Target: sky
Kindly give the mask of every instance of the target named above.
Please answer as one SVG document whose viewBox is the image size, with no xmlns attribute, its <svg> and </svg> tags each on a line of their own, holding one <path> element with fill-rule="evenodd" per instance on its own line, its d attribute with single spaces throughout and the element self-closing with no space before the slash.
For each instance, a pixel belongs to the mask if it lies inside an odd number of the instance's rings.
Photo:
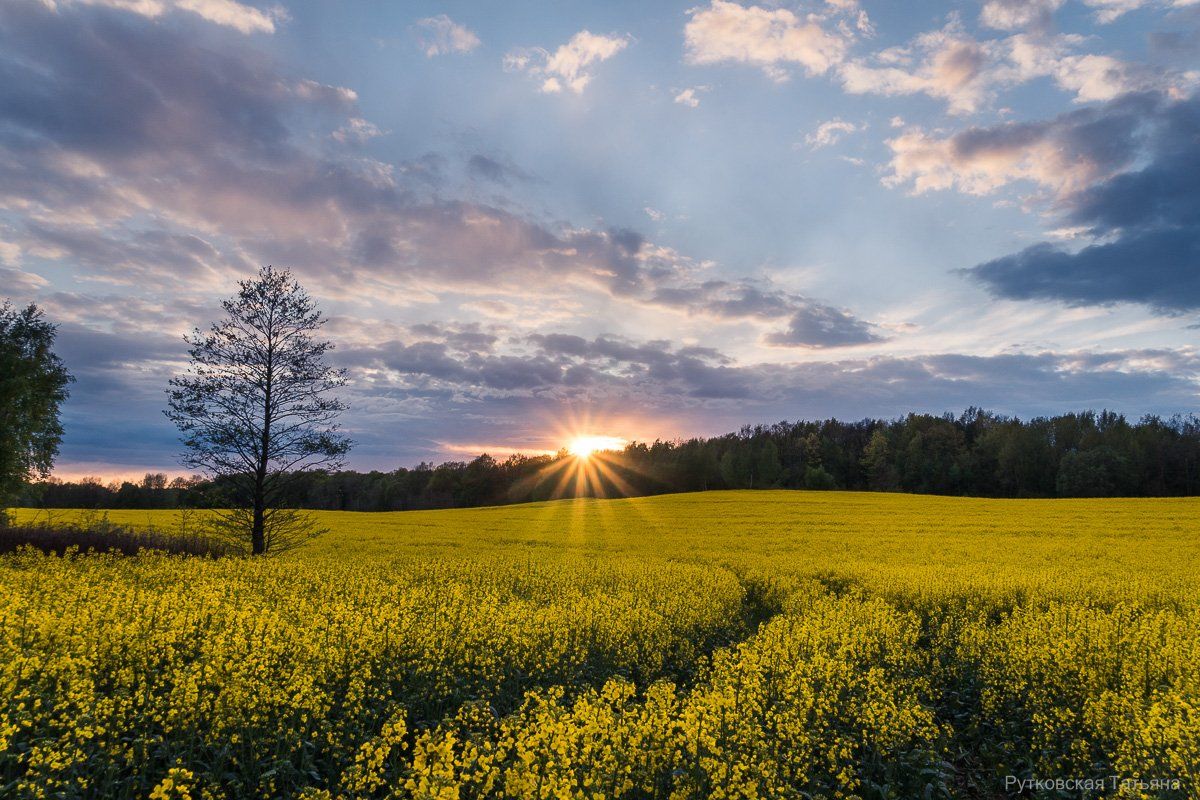
<svg viewBox="0 0 1200 800">
<path fill-rule="evenodd" d="M 0 297 L 38 304 L 59 327 L 57 348 L 77 380 L 64 407 L 59 476 L 131 476 L 149 470 L 179 473 L 177 435 L 162 413 L 167 380 L 186 366 L 185 334 L 220 317 L 220 302 L 264 264 L 291 269 L 324 309 L 335 364 L 346 369 L 351 468 L 388 469 L 429 461 L 554 450 L 578 433 L 647 440 L 718 434 L 760 421 L 956 412 L 972 405 L 1024 417 L 1090 408 L 1167 415 L 1197 410 L 1200 350 L 1200 3 L 1195 0 L 1001 0 L 896 3 L 879 0 L 447 3 L 351 0 L 4 0 L 0 5 Z"/>
</svg>

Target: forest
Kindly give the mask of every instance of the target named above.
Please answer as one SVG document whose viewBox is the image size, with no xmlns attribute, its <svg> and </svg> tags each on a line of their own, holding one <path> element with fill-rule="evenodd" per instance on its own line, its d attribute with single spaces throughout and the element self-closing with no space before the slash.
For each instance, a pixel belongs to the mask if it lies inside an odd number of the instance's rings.
<svg viewBox="0 0 1200 800">
<path fill-rule="evenodd" d="M 776 488 L 861 490 L 926 494 L 1027 498 L 1139 496 L 1183 496 L 1200 494 L 1200 419 L 1193 415 L 1171 417 L 1145 416 L 1134 422 L 1112 411 L 1072 413 L 1024 421 L 971 407 L 958 416 L 914 414 L 894 420 L 804 421 L 751 426 L 714 438 L 630 443 L 623 451 L 594 454 L 590 469 L 565 451 L 552 455 L 513 455 L 501 461 L 485 454 L 473 459 L 382 471 L 311 471 L 290 475 L 284 503 L 293 507 L 327 510 L 383 511 L 462 507 L 534 501 L 573 496 L 633 496 L 710 490 Z M 221 506 L 224 482 L 154 473 L 137 482 L 104 483 L 99 478 L 68 482 L 53 479 L 24 485 L 14 505 L 36 508 L 160 508 Z"/>
</svg>

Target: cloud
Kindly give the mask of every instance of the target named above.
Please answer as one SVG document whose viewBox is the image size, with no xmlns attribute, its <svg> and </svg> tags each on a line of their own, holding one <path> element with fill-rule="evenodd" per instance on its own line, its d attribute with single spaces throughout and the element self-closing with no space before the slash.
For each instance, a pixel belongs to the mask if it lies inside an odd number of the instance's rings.
<svg viewBox="0 0 1200 800">
<path fill-rule="evenodd" d="M 1194 59 L 1197 53 L 1200 53 L 1200 28 L 1178 30 L 1158 31 L 1150 33 L 1148 39 L 1151 52 L 1158 56 L 1170 59 L 1177 59 L 1186 63 L 1190 59 Z"/>
<path fill-rule="evenodd" d="M 1014 182 L 1030 182 L 1050 193 L 1051 210 L 1059 217 L 1057 229 L 1082 243 L 1073 249 L 1046 241 L 962 271 L 998 297 L 1019 300 L 1052 300 L 1073 306 L 1136 303 L 1169 315 L 1200 309 L 1200 193 L 1200 99 L 1175 99 L 1166 92 L 1122 95 L 1104 104 L 1063 114 L 1048 120 L 971 128 L 943 138 L 915 128 L 888 142 L 893 154 L 885 184 L 910 186 L 913 193 L 953 189 L 972 194 L 986 195 Z"/>
<path fill-rule="evenodd" d="M 921 410 L 939 412 L 979 404 L 1006 413 L 1030 415 L 1070 408 L 1109 408 L 1166 413 L 1191 408 L 1197 398 L 1200 358 L 1193 350 L 1131 350 L 1104 352 L 1051 352 L 981 356 L 946 354 L 900 357 L 887 356 L 787 364 L 739 363 L 712 348 L 681 347 L 665 341 L 641 341 L 608 335 L 585 337 L 562 333 L 541 333 L 509 341 L 504 352 L 481 355 L 458 352 L 434 341 L 382 342 L 345 354 L 352 369 L 368 369 L 384 376 L 367 391 L 394 396 L 438 396 L 440 405 L 427 411 L 420 425 L 426 430 L 452 429 L 484 404 L 507 425 L 517 424 L 527 437 L 539 418 L 563 418 L 565 409 L 583 406 L 618 408 L 636 406 L 642 413 L 665 421 L 701 409 L 709 426 L 724 418 L 732 428 L 754 419 L 886 416 Z"/>
<path fill-rule="evenodd" d="M 1071 305 L 1101 305 L 1124 302 L 1144 304 L 1161 313 L 1170 314 L 1200 310 L 1200 147 L 1200 99 L 1173 102 L 1163 99 L 1154 104 L 1144 97 L 1137 103 L 1141 110 L 1141 135 L 1109 141 L 1124 169 L 1108 169 L 1087 185 L 1076 186 L 1059 201 L 1065 224 L 1091 235 L 1094 241 L 1073 252 L 1045 242 L 979 265 L 964 272 L 997 296 L 1005 298 L 1055 300 Z M 1095 136 L 1104 136 L 1106 120 L 1130 113 L 1129 101 L 1115 101 L 1095 111 Z M 1116 131 L 1129 130 L 1127 121 L 1116 124 Z"/>
<path fill-rule="evenodd" d="M 589 68 L 612 57 L 628 46 L 631 40 L 630 36 L 604 35 L 594 34 L 587 30 L 582 30 L 574 35 L 566 44 L 560 46 L 552 53 L 540 48 L 528 48 L 513 50 L 505 56 L 504 63 L 506 70 L 526 72 L 541 81 L 541 91 L 548 93 L 558 93 L 565 89 L 580 95 L 594 76 Z"/>
<path fill-rule="evenodd" d="M 4 124 L 0 131 L 0 201 L 57 221 L 96 221 L 125 217 L 158 207 L 179 208 L 189 193 L 219 188 L 213 182 L 231 183 L 254 179 L 260 165 L 275 173 L 301 151 L 291 129 L 307 117 L 342 119 L 353 114 L 356 97 L 352 91 L 279 74 L 265 59 L 234 45 L 224 49 L 207 48 L 184 33 L 154 26 L 128 24 L 115 13 L 83 15 L 64 10 L 54 13 L 37 4 L 0 8 L 0 106 Z M 219 207 L 222 199 L 219 191 L 212 197 L 194 197 L 198 205 Z"/>
<path fill-rule="evenodd" d="M 419 19 L 412 27 L 412 31 L 420 48 L 428 58 L 441 55 L 470 52 L 482 44 L 476 34 L 466 27 L 455 22 L 445 14 Z"/>
<path fill-rule="evenodd" d="M 1047 28 L 1053 15 L 1063 4 L 1066 0 L 988 0 L 983 5 L 980 14 L 981 23 L 989 27 L 1002 30 L 1014 30 L 1028 28 Z"/>
<path fill-rule="evenodd" d="M 994 67 L 998 54 L 996 43 L 978 41 L 965 32 L 957 20 L 953 19 L 941 29 L 920 34 L 904 48 L 893 48 L 877 54 L 870 60 L 859 59 L 843 64 L 839 69 L 839 75 L 844 89 L 853 94 L 909 95 L 923 93 L 946 101 L 952 114 L 974 113 L 991 97 L 997 79 Z"/>
<path fill-rule="evenodd" d="M 741 397 L 750 389 L 722 355 L 708 348 L 678 347 L 662 341 L 639 342 L 611 335 L 589 338 L 568 334 L 533 334 L 510 341 L 505 352 L 466 350 L 446 341 L 427 340 L 382 342 L 345 350 L 338 359 L 349 367 L 387 371 L 403 386 L 424 391 L 443 391 L 459 399 L 505 396 L 536 396 L 569 399 L 585 393 L 593 397 L 640 387 L 659 395 L 681 395 L 700 398 Z"/>
<path fill-rule="evenodd" d="M 846 348 L 880 341 L 881 331 L 854 312 L 762 282 L 707 279 L 709 267 L 631 230 L 597 224 L 582 226 L 534 215 L 501 196 L 482 203 L 453 197 L 459 170 L 437 154 L 384 162 L 366 156 L 360 144 L 377 134 L 349 88 L 316 83 L 283 67 L 233 28 L 205 32 L 109 7 L 80 9 L 77 4 L 5 3 L 0 8 L 0 280 L 6 287 L 25 284 L 63 325 L 62 351 L 80 379 L 68 408 L 64 463 L 109 461 L 150 466 L 172 459 L 176 436 L 161 417 L 162 385 L 184 354 L 175 332 L 219 313 L 214 298 L 261 263 L 289 264 L 339 320 L 330 326 L 338 359 L 353 371 L 351 426 L 362 444 L 356 465 L 390 466 L 436 455 L 439 440 L 534 441 L 567 410 L 600 404 L 653 417 L 647 429 L 664 433 L 787 416 L 884 414 L 985 402 L 1004 410 L 1056 410 L 1065 405 L 1126 405 L 1140 411 L 1194 407 L 1196 362 L 1189 351 L 865 358 Z M 953 170 L 982 172 L 994 188 L 1022 179 L 1053 192 L 1072 223 L 1102 244 L 1185 229 L 1195 167 L 1168 150 L 1188 148 L 1186 132 L 1166 138 L 1168 99 L 1130 101 L 1128 130 L 1117 123 L 1119 103 L 1052 122 L 1023 135 L 1065 147 L 1061 169 L 1087 163 L 1076 182 L 1064 182 L 1048 168 L 994 169 L 979 164 L 1014 147 L 1010 128 L 979 129 L 969 137 L 923 132 Z M 618 336 L 596 319 L 631 325 L 656 312 L 684 316 L 711 341 L 734 332 L 739 344 L 803 348 L 809 364 L 759 363 L 688 343 Z M 601 63 L 581 49 L 571 58 L 533 51 L 523 67 L 568 89 Z M 521 179 L 513 165 L 485 151 L 458 165 L 474 181 L 471 197 Z M 592 293 L 607 312 L 566 331 L 529 321 L 530 308 L 549 307 L 566 320 Z M 830 20 L 795 16 L 795 28 L 815 24 L 843 42 L 850 36 Z M 70 274 L 80 285 L 65 293 L 28 276 Z M 455 314 L 486 314 L 486 326 L 454 322 Z M 781 56 L 774 66 L 807 70 L 800 60 Z M 1119 177 L 1132 187 L 1105 191 Z"/>
<path fill-rule="evenodd" d="M 1200 82 L 1200 73 L 1175 71 L 1126 62 L 1109 55 L 1097 54 L 1072 54 L 1070 50 L 1086 41 L 1084 37 L 1072 35 L 1053 36 L 1017 34 L 1007 40 L 1007 57 L 1012 69 L 1007 81 L 1019 83 L 1041 77 L 1051 77 L 1058 87 L 1075 95 L 1074 101 L 1080 103 L 1110 100 L 1127 93 L 1157 90 L 1175 94 L 1185 94 Z"/>
<path fill-rule="evenodd" d="M 945 138 L 914 128 L 886 142 L 891 150 L 890 172 L 884 183 L 893 186 L 909 185 L 914 193 L 952 189 L 982 196 L 1015 181 L 1030 181 L 1063 197 L 1128 166 L 1138 153 L 1147 114 L 1159 105 L 1158 95 L 1130 95 L 1101 106 L 1076 110 L 1045 121 L 1010 123 L 989 127 L 972 127 Z"/>
<path fill-rule="evenodd" d="M 843 310 L 816 303 L 807 303 L 795 311 L 788 323 L 786 330 L 769 334 L 764 337 L 764 342 L 775 346 L 821 348 L 868 344 L 883 341 L 883 337 L 875 334 L 870 326 Z"/>
<path fill-rule="evenodd" d="M 865 126 L 861 126 L 843 120 L 838 117 L 818 125 L 816 129 L 805 137 L 805 142 L 814 150 L 836 144 L 844 135 L 863 130 Z"/>
<path fill-rule="evenodd" d="M 274 33 L 276 23 L 287 18 L 286 13 L 279 5 L 265 12 L 255 7 L 230 0 L 43 0 L 45 5 L 53 9 L 75 5 L 104 7 L 132 13 L 149 18 L 157 18 L 174 11 L 190 12 L 216 25 L 232 28 L 244 34 L 259 33 Z"/>
<path fill-rule="evenodd" d="M 235 46 L 208 47 L 172 30 L 118 23 L 110 13 L 84 16 L 35 4 L 0 9 L 0 206 L 14 211 L 18 221 L 4 239 L 30 256 L 85 265 L 90 277 L 153 290 L 220 286 L 259 263 L 288 263 L 316 286 L 346 297 L 365 289 L 375 299 L 414 297 L 425 286 L 498 290 L 526 288 L 534 277 L 549 289 L 565 280 L 617 296 L 634 296 L 677 271 L 673 255 L 624 230 L 591 230 L 544 224 L 510 209 L 440 197 L 441 165 L 437 156 L 390 164 L 363 157 L 349 145 L 375 132 L 358 112 L 355 92 L 287 75 L 263 57 Z M 518 169 L 481 154 L 467 163 L 471 176 L 500 182 L 521 177 Z"/>
<path fill-rule="evenodd" d="M 522 182 L 532 180 L 532 176 L 510 161 L 506 160 L 500 160 L 480 154 L 473 154 L 467 162 L 467 171 L 470 176 L 487 180 L 506 186 L 515 181 Z"/>
<path fill-rule="evenodd" d="M 981 11 L 980 20 L 984 25 L 1001 30 L 1014 30 L 1024 28 L 1045 28 L 1050 25 L 1053 14 L 1064 5 L 1065 0 L 986 0 Z M 1196 0 L 1082 0 L 1084 5 L 1093 9 L 1096 21 L 1102 24 L 1110 23 L 1127 13 L 1144 7 L 1181 8 L 1195 5 Z"/>
<path fill-rule="evenodd" d="M 848 311 L 832 307 L 809 298 L 771 288 L 760 288 L 745 282 L 712 280 L 697 284 L 676 283 L 659 287 L 649 301 L 655 304 L 721 320 L 752 320 L 771 323 L 785 322 L 787 326 L 782 330 L 770 331 L 763 336 L 762 343 L 777 347 L 832 348 L 880 342 L 885 340 L 875 332 L 871 324 L 857 318 Z"/>
<path fill-rule="evenodd" d="M 627 303 L 709 316 L 718 321 L 784 326 L 814 300 L 727 282 L 695 283 L 702 266 L 630 229 L 592 229 L 545 223 L 504 206 L 444 198 L 441 160 L 430 156 L 396 164 L 361 157 L 352 145 L 375 130 L 362 121 L 353 91 L 286 76 L 250 53 L 199 47 L 168 31 L 111 26 L 105 18 L 69 24 L 41 9 L 4 29 L 6 58 L 0 56 L 0 107 L 6 109 L 0 136 L 0 204 L 21 210 L 21 222 L 6 239 L 32 257 L 76 264 L 91 278 L 150 292 L 207 292 L 264 263 L 287 263 L 315 290 L 334 298 L 396 306 L 433 301 L 445 293 L 525 293 L 535 285 L 545 299 L 594 292 Z M 468 176 L 500 184 L 526 178 L 518 167 L 477 153 L 466 162 Z M 843 346 L 847 335 L 799 327 L 775 338 L 797 346 Z M 131 56 L 115 62 L 106 56 L 116 48 Z"/>
<path fill-rule="evenodd" d="M 981 356 L 940 354 L 906 357 L 886 357 L 793 365 L 762 381 L 768 392 L 788 401 L 792 415 L 814 416 L 825 412 L 847 417 L 901 414 L 913 409 L 946 410 L 977 404 L 1006 413 L 1031 415 L 1071 408 L 1158 409 L 1168 412 L 1190 408 L 1197 396 L 1196 380 L 1200 377 L 1200 360 L 1193 351 L 1141 351 L 1040 353 Z"/>
<path fill-rule="evenodd" d="M 235 265 L 245 271 L 253 268 L 250 262 L 224 253 L 210 241 L 195 234 L 163 229 L 94 228 L 37 221 L 27 223 L 25 250 L 32 256 L 70 263 L 83 268 L 96 279 L 109 274 L 111 283 L 160 285 L 166 277 L 173 280 L 177 288 L 202 286 L 226 278 L 226 266 Z"/>
<path fill-rule="evenodd" d="M 180 340 L 143 334 L 115 334 L 83 326 L 61 325 L 54 346 L 76 379 L 71 388 L 71 397 L 61 410 L 65 435 L 55 473 L 117 475 L 171 469 L 181 451 L 176 430 L 162 414 L 164 385 L 177 368 L 184 349 Z"/>
<path fill-rule="evenodd" d="M 686 88 L 679 92 L 674 97 L 674 103 L 687 106 L 694 109 L 700 105 L 699 92 L 707 91 L 708 87 L 703 86 Z"/>
<path fill-rule="evenodd" d="M 905 413 L 914 409 L 950 409 L 978 403 L 1012 413 L 1044 412 L 1065 407 L 1187 408 L 1198 397 L 1200 355 L 1190 350 L 1130 350 L 1106 352 L 1052 352 L 982 356 L 947 354 L 899 357 L 887 356 L 787 364 L 739 363 L 713 348 L 679 346 L 667 341 L 630 339 L 609 334 L 591 337 L 562 333 L 540 333 L 508 340 L 503 349 L 484 353 L 462 351 L 436 340 L 388 341 L 340 351 L 342 362 L 354 369 L 382 370 L 389 377 L 378 391 L 440 392 L 450 402 L 477 402 L 489 398 L 525 398 L 557 402 L 629 403 L 636 396 L 638 406 L 649 410 L 735 402 L 740 424 L 759 414 L 768 419 L 787 414 L 861 416 Z"/>
<path fill-rule="evenodd" d="M 799 65 L 809 75 L 822 75 L 844 58 L 848 45 L 844 35 L 827 31 L 814 17 L 804 18 L 785 8 L 770 9 L 757 6 L 745 6 L 723 0 L 713 0 L 709 6 L 693 9 L 684 30 L 686 58 L 690 64 L 703 65 L 729 62 L 747 64 L 761 68 L 773 80 L 780 81 L 788 79 L 790 66 Z"/>
<path fill-rule="evenodd" d="M 1195 5 L 1196 0 L 1083 0 L 1084 4 L 1096 10 L 1094 15 L 1099 23 L 1111 23 L 1126 13 L 1145 7 L 1183 8 Z"/>
<path fill-rule="evenodd" d="M 357 117 L 351 117 L 331 135 L 337 142 L 346 143 L 363 144 L 373 138 L 381 136 L 385 133 L 375 125 L 367 120 Z"/>
<path fill-rule="evenodd" d="M 485 330 L 477 323 L 458 324 L 452 323 L 435 323 L 419 323 L 409 327 L 409 335 L 431 338 L 459 352 L 480 354 L 493 352 L 499 340 L 499 336 Z"/>
<path fill-rule="evenodd" d="M 38 290 L 49 283 L 39 275 L 21 270 L 4 267 L 0 267 L 0 293 L 0 301 L 17 298 L 31 296 Z"/>
<path fill-rule="evenodd" d="M 1111 55 L 1076 52 L 1090 40 L 1080 35 L 1051 35 L 1043 31 L 1018 33 L 1005 38 L 981 41 L 968 34 L 957 17 L 953 16 L 943 28 L 920 34 L 905 46 L 885 49 L 866 59 L 855 59 L 838 67 L 843 89 L 853 94 L 878 94 L 888 96 L 923 94 L 946 101 L 950 113 L 960 115 L 977 113 L 990 105 L 998 92 L 1041 78 L 1051 78 L 1060 89 L 1072 93 L 1076 103 L 1107 101 L 1129 92 L 1160 91 L 1183 95 L 1200 83 L 1200 72 L 1175 70 L 1124 61 Z"/>
<path fill-rule="evenodd" d="M 1166 313 L 1200 310 L 1200 233 L 1195 229 L 1162 229 L 1122 235 L 1115 242 L 1091 245 L 1073 253 L 1046 243 L 1035 245 L 1015 254 L 981 264 L 966 272 L 999 297 L 1021 300 L 1059 300 L 1071 305 L 1093 305 L 1123 302 L 1142 303 Z"/>
</svg>

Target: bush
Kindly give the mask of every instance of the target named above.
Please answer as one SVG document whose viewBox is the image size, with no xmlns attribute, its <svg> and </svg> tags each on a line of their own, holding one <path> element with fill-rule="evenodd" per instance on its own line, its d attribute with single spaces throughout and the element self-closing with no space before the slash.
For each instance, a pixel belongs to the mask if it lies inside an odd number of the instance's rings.
<svg viewBox="0 0 1200 800">
<path fill-rule="evenodd" d="M 836 481 L 832 475 L 822 466 L 810 466 L 806 468 L 804 475 L 804 488 L 812 490 L 831 490 L 836 488 Z"/>
<path fill-rule="evenodd" d="M 125 555 L 136 555 L 144 549 L 172 554 L 220 557 L 235 554 L 237 549 L 225 543 L 197 534 L 173 534 L 154 530 L 138 531 L 114 525 L 103 519 L 86 525 L 42 526 L 14 526 L 5 521 L 0 521 L 0 554 L 13 552 L 23 547 L 32 547 L 43 552 L 61 555 L 73 547 L 82 552 L 116 552 Z"/>
<path fill-rule="evenodd" d="M 1090 450 L 1069 452 L 1063 457 L 1057 474 L 1056 489 L 1059 497 L 1107 497 L 1131 494 L 1133 480 L 1128 459 L 1110 447 L 1103 445 Z"/>
</svg>

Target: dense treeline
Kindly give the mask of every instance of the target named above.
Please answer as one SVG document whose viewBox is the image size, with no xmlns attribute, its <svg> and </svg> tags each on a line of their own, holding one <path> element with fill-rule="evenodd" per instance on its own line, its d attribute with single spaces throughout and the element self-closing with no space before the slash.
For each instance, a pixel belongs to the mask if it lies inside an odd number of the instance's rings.
<svg viewBox="0 0 1200 800">
<path fill-rule="evenodd" d="M 972 408 L 957 417 L 913 414 L 896 420 L 782 422 L 771 426 L 750 426 L 720 437 L 673 442 L 631 443 L 623 452 L 598 455 L 585 463 L 563 452 L 553 456 L 513 456 L 501 462 L 485 454 L 469 462 L 420 465 L 391 472 L 317 471 L 294 475 L 285 502 L 293 507 L 366 511 L 458 507 L 537 500 L 576 495 L 638 495 L 729 488 L 789 488 L 865 490 L 1000 497 L 1173 496 L 1200 494 L 1200 419 L 1194 416 L 1166 418 L 1147 416 L 1133 424 L 1120 414 L 1084 412 L 1022 421 Z M 27 485 L 18 500 L 19 505 L 50 508 L 161 508 L 220 505 L 223 491 L 222 483 L 179 478 L 169 482 L 162 474 L 150 474 L 141 483 L 103 484 L 97 479 L 71 483 L 51 481 Z"/>
</svg>

